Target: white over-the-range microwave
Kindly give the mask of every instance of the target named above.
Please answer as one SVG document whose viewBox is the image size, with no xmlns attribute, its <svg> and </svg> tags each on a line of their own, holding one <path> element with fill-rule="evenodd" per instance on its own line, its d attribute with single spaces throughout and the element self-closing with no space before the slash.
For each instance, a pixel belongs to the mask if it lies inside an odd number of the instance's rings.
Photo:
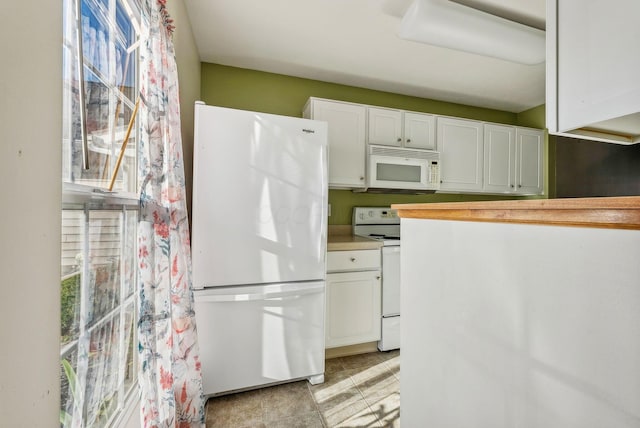
<svg viewBox="0 0 640 428">
<path fill-rule="evenodd" d="M 436 151 L 412 149 L 373 145 L 369 145 L 367 157 L 368 163 L 367 185 L 369 189 L 392 189 L 412 191 L 434 191 L 440 189 L 440 153 Z"/>
</svg>

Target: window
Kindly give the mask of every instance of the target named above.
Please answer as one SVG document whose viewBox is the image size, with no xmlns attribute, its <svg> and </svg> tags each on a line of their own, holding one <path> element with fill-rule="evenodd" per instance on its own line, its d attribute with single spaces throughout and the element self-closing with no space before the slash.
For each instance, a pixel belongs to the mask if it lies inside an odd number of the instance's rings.
<svg viewBox="0 0 640 428">
<path fill-rule="evenodd" d="M 61 426 L 77 426 L 108 427 L 117 423 L 128 403 L 137 396 L 134 392 L 137 385 L 136 336 L 137 314 L 137 224 L 138 220 L 135 104 L 138 91 L 138 72 L 139 8 L 135 0 L 64 0 L 63 77 L 63 189 L 61 283 L 61 345 L 60 350 Z M 81 17 L 77 26 L 77 11 Z"/>
<path fill-rule="evenodd" d="M 63 182 L 108 189 L 134 108 L 138 85 L 138 40 L 139 26 L 133 12 L 132 0 L 65 0 L 64 72 L 63 141 Z M 118 171 L 112 190 L 136 193 L 136 154 L 134 133 L 129 139 L 123 153 L 121 166 Z M 76 1 L 80 2 L 81 22 L 79 28 L 76 24 Z"/>
</svg>

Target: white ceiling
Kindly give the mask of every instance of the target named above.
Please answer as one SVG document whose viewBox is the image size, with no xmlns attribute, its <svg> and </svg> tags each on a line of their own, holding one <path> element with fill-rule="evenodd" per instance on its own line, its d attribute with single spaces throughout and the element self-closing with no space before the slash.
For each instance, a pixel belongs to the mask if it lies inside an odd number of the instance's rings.
<svg viewBox="0 0 640 428">
<path fill-rule="evenodd" d="M 276 73 L 414 96 L 514 112 L 519 112 L 544 103 L 544 64 L 525 65 L 400 39 L 397 34 L 401 19 L 412 0 L 185 0 L 201 61 Z M 545 0 L 456 0 L 461 3 L 544 29 L 545 13 Z"/>
</svg>

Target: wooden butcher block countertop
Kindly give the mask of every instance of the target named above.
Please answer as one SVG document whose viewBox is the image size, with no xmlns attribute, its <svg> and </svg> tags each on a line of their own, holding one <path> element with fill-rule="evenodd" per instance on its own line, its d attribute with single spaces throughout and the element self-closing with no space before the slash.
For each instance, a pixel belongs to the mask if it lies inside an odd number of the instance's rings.
<svg viewBox="0 0 640 428">
<path fill-rule="evenodd" d="M 402 218 L 431 219 L 488 222 L 498 222 L 587 227 L 625 229 L 640 229 L 640 196 L 620 197 L 546 199 L 501 201 L 473 202 L 406 204 L 393 204 L 392 208 L 398 210 L 398 214 Z"/>
</svg>

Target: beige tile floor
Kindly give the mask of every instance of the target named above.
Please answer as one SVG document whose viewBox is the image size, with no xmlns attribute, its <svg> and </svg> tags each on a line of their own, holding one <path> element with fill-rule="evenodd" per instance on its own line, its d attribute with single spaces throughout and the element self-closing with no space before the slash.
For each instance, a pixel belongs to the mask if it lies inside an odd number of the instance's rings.
<svg viewBox="0 0 640 428">
<path fill-rule="evenodd" d="M 371 353 L 327 360 L 325 367 L 325 383 L 318 385 L 310 385 L 306 380 L 208 399 L 206 409 L 206 428 L 284 428 L 383 427 L 400 427 L 400 399 L 399 395 L 400 357 L 399 351 Z"/>
</svg>

